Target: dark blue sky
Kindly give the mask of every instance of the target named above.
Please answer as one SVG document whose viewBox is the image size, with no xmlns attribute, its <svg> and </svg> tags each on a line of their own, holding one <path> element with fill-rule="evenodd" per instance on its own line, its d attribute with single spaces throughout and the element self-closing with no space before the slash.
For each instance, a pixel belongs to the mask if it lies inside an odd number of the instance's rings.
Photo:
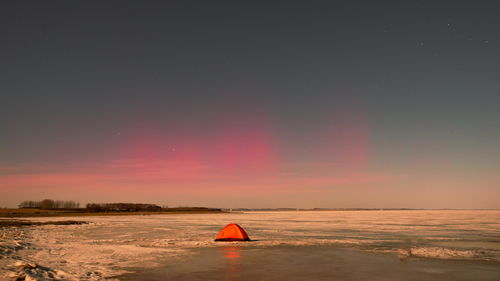
<svg viewBox="0 0 500 281">
<path fill-rule="evenodd" d="M 500 167 L 500 46 L 498 5 L 493 1 L 247 1 L 4 1 L 0 5 L 0 165 L 0 184 L 4 191 L 0 204 L 13 205 L 27 196 L 68 198 L 72 194 L 61 192 L 64 186 L 72 185 L 71 191 L 88 201 L 138 198 L 143 201 L 154 201 L 164 195 L 171 204 L 223 205 L 224 191 L 231 187 L 237 190 L 229 195 L 239 207 L 277 206 L 272 198 L 285 194 L 290 198 L 281 204 L 302 207 L 434 207 L 489 208 L 498 206 L 500 179 L 497 173 Z M 102 167 L 118 162 L 141 167 L 141 175 L 114 177 L 138 171 L 109 171 Z M 171 175 L 182 172 L 162 173 L 171 167 L 192 167 L 194 162 L 202 168 L 179 179 Z M 123 182 L 130 183 L 123 198 L 112 196 Z M 93 188 L 106 191 L 92 195 L 83 192 Z M 261 178 L 262 182 L 250 183 L 247 178 Z M 216 173 L 217 178 L 208 180 L 206 175 Z M 212 199 L 210 191 L 222 197 Z M 188 187 L 179 188 L 179 180 Z M 208 193 L 197 196 L 200 189 Z"/>
</svg>

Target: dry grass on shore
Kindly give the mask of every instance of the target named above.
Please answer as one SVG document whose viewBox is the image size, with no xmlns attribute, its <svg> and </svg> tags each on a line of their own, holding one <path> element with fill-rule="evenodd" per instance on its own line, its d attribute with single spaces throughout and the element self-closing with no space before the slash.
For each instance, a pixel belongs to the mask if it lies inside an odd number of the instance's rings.
<svg viewBox="0 0 500 281">
<path fill-rule="evenodd" d="M 212 213 L 221 213 L 221 211 L 211 210 L 203 210 L 197 209 L 181 208 L 177 209 L 173 208 L 171 210 L 150 212 L 145 211 L 131 212 L 88 212 L 85 210 L 48 210 L 40 209 L 22 208 L 20 209 L 0 209 L 0 217 L 8 218 L 19 217 L 72 217 L 79 216 L 115 216 L 138 215 L 150 215 L 173 214 L 189 214 Z"/>
<path fill-rule="evenodd" d="M 23 220 L 22 220 L 0 219 L 0 227 L 15 227 L 24 226 L 45 225 L 70 225 L 81 224 L 85 224 L 88 222 L 82 221 L 67 220 L 65 221 L 53 221 L 39 222 L 24 220 Z"/>
</svg>

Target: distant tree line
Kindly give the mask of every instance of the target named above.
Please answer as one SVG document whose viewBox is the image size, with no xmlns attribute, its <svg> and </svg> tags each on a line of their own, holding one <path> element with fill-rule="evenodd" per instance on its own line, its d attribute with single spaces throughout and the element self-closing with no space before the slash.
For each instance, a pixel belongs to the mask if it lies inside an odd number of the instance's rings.
<svg viewBox="0 0 500 281">
<path fill-rule="evenodd" d="M 93 212 L 130 212 L 147 211 L 152 212 L 157 211 L 161 211 L 163 207 L 153 204 L 149 204 L 127 203 L 90 203 L 86 205 L 86 210 Z"/>
<path fill-rule="evenodd" d="M 40 201 L 35 201 L 29 200 L 23 201 L 19 204 L 19 208 L 32 208 L 49 210 L 53 209 L 68 210 L 73 210 L 79 212 L 180 212 L 204 212 L 209 211 L 216 212 L 220 212 L 221 209 L 201 207 L 178 207 L 170 208 L 167 206 L 161 207 L 155 204 L 137 203 L 92 203 L 86 204 L 85 208 L 80 208 L 80 203 L 71 200 L 69 201 L 45 199 Z"/>
<path fill-rule="evenodd" d="M 77 209 L 80 207 L 80 203 L 71 200 L 67 201 L 59 200 L 43 199 L 45 200 L 37 201 L 33 201 L 29 200 L 27 201 L 23 201 L 19 204 L 19 208 L 29 208 L 50 209 Z"/>
</svg>

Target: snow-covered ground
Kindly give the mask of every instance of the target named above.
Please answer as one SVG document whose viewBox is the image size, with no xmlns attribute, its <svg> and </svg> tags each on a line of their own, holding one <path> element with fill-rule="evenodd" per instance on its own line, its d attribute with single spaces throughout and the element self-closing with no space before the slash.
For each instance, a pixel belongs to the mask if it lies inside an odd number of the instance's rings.
<svg viewBox="0 0 500 281">
<path fill-rule="evenodd" d="M 31 218 L 40 221 L 69 220 L 84 220 L 91 223 L 82 225 L 52 225 L 0 228 L 0 277 L 15 280 L 23 276 L 28 280 L 100 280 L 126 273 L 132 268 L 150 268 L 159 266 L 159 261 L 172 260 L 193 254 L 193 249 L 204 247 L 219 247 L 233 242 L 213 242 L 215 236 L 222 227 L 229 223 L 238 223 L 246 230 L 253 242 L 235 242 L 240 247 L 271 247 L 279 245 L 327 245 L 353 246 L 368 251 L 394 253 L 402 258 L 411 257 L 453 259 L 490 260 L 500 262 L 500 211 L 330 211 L 298 212 L 289 211 L 285 212 L 258 212 L 215 214 L 180 214 L 145 216 L 82 217 L 76 218 Z"/>
</svg>

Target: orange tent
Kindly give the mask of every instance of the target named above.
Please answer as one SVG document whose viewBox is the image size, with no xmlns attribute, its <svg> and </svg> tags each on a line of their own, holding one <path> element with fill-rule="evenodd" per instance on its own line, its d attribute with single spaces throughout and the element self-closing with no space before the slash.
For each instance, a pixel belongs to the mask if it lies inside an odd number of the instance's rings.
<svg viewBox="0 0 500 281">
<path fill-rule="evenodd" d="M 219 233 L 216 238 L 215 241 L 250 241 L 249 237 L 243 228 L 236 224 L 229 224 L 223 228 Z"/>
</svg>

